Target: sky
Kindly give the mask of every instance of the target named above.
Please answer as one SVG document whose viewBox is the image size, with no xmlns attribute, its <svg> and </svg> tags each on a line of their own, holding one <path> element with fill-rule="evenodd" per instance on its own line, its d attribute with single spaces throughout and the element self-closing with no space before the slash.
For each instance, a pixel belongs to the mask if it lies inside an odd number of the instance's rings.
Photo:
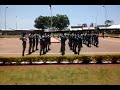
<svg viewBox="0 0 120 90">
<path fill-rule="evenodd" d="M 114 22 L 114 24 L 120 24 L 120 5 L 105 5 L 106 9 L 102 6 L 104 5 L 52 5 L 52 15 L 55 16 L 56 14 L 60 14 L 62 15 L 66 14 L 68 17 L 70 21 L 69 29 L 71 26 L 75 26 L 79 24 L 87 23 L 88 26 L 92 23 L 99 25 L 104 25 L 104 21 L 106 20 L 106 16 L 107 16 L 107 19 L 109 20 L 113 20 Z M 0 29 L 5 29 L 5 9 L 6 9 L 6 29 L 16 29 L 16 23 L 17 25 L 17 29 L 35 29 L 34 25 L 34 21 L 37 17 L 41 15 L 44 16 L 51 16 L 51 13 L 49 5 L 0 5 Z M 107 15 L 106 14 L 106 10 L 107 11 Z M 7 10 L 6 7 L 7 7 L 8 7 Z"/>
</svg>

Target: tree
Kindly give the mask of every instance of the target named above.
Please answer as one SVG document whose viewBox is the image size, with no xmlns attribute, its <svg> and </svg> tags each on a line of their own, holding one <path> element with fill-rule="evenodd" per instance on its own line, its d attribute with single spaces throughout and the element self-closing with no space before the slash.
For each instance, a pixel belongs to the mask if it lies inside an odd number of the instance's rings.
<svg viewBox="0 0 120 90">
<path fill-rule="evenodd" d="M 34 22 L 35 22 L 34 28 L 35 27 L 39 29 L 43 29 L 42 30 L 50 27 L 50 17 L 46 16 L 38 16 L 40 17 L 36 18 Z"/>
<path fill-rule="evenodd" d="M 54 22 L 53 25 L 56 29 L 61 30 L 62 30 L 69 26 L 70 23 L 68 18 L 67 15 L 61 15 L 57 14 L 56 17 L 52 18 L 54 19 L 53 22 Z"/>
<path fill-rule="evenodd" d="M 66 28 L 66 26 L 67 28 L 70 23 L 68 18 L 67 15 L 61 15 L 57 14 L 56 16 L 52 16 L 52 27 L 56 29 L 62 30 Z M 35 19 L 35 23 L 34 27 L 38 28 L 38 29 L 42 28 L 40 29 L 45 29 L 50 28 L 51 24 L 51 17 L 47 16 L 39 16 L 39 17 Z"/>
<path fill-rule="evenodd" d="M 83 26 L 81 27 L 87 27 L 87 24 L 85 23 L 81 25 Z"/>
<path fill-rule="evenodd" d="M 94 24 L 92 23 L 91 22 L 90 27 L 94 27 Z"/>
<path fill-rule="evenodd" d="M 55 28 L 56 28 L 57 22 L 58 21 L 56 16 L 53 16 L 52 19 L 52 27 Z"/>
<path fill-rule="evenodd" d="M 112 20 L 106 20 L 105 23 L 106 27 L 107 26 L 113 25 L 114 21 Z"/>
</svg>

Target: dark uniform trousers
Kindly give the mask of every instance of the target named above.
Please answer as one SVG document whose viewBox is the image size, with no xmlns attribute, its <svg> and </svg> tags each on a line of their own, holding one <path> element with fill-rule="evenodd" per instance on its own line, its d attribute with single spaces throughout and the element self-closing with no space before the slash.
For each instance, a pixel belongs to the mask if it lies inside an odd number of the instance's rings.
<svg viewBox="0 0 120 90">
<path fill-rule="evenodd" d="M 65 44 L 61 44 L 61 51 L 65 51 Z"/>
<path fill-rule="evenodd" d="M 43 54 L 45 54 L 45 41 L 42 39 L 40 39 L 40 56 L 43 50 Z"/>
<path fill-rule="evenodd" d="M 32 51 L 33 52 L 34 52 L 35 42 L 35 40 L 33 40 Z"/>
<path fill-rule="evenodd" d="M 82 47 L 82 44 L 78 44 L 78 56 L 80 52 Z"/>
<path fill-rule="evenodd" d="M 40 56 L 42 53 L 42 51 L 44 55 L 45 53 L 45 45 L 40 45 Z"/>
<path fill-rule="evenodd" d="M 36 40 L 36 50 L 38 50 L 38 40 Z"/>
<path fill-rule="evenodd" d="M 23 45 L 22 57 L 23 55 L 24 57 L 24 53 L 26 48 L 26 41 L 23 41 L 22 45 Z"/>
<path fill-rule="evenodd" d="M 29 42 L 29 52 L 27 53 L 31 54 L 32 46 L 32 42 Z"/>
</svg>

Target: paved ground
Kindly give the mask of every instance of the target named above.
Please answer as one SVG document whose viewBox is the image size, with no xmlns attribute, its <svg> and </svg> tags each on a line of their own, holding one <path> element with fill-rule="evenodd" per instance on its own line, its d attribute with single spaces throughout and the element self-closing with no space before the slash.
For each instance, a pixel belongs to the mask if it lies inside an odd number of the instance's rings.
<svg viewBox="0 0 120 90">
<path fill-rule="evenodd" d="M 87 46 L 83 44 L 83 47 L 81 51 L 81 54 L 100 54 L 115 53 L 119 53 L 120 55 L 120 39 L 118 38 L 99 38 L 99 47 L 96 47 L 92 45 L 92 47 L 87 47 Z M 22 48 L 22 42 L 18 39 L 20 38 L 0 38 L 0 56 L 21 56 Z M 60 54 L 60 43 L 52 43 L 50 47 L 51 49 L 47 54 L 51 55 L 52 54 Z M 70 49 L 69 51 L 68 43 L 67 45 L 68 41 L 66 41 L 66 52 L 64 53 L 69 54 L 73 54 L 73 53 Z M 36 51 L 30 55 L 39 55 L 39 51 L 40 50 Z M 27 47 L 25 53 L 26 54 L 28 54 L 28 41 L 27 43 Z"/>
</svg>

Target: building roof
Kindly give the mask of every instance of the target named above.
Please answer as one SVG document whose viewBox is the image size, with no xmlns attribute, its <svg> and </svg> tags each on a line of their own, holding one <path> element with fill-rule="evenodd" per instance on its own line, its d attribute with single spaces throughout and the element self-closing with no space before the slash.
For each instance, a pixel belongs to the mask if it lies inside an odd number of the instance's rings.
<svg viewBox="0 0 120 90">
<path fill-rule="evenodd" d="M 71 28 L 82 28 L 82 26 L 71 26 Z"/>
<path fill-rule="evenodd" d="M 92 30 L 96 28 L 94 27 L 84 27 L 81 29 L 86 30 Z"/>
<path fill-rule="evenodd" d="M 82 30 L 82 28 L 70 28 L 70 31 L 75 31 Z"/>
<path fill-rule="evenodd" d="M 120 29 L 120 25 L 110 25 L 112 26 L 104 27 L 106 26 L 100 27 L 98 28 L 101 29 Z"/>
<path fill-rule="evenodd" d="M 113 25 L 108 27 L 106 28 L 108 29 L 120 29 L 120 25 Z"/>
<path fill-rule="evenodd" d="M 6 31 L 15 31 L 19 30 L 17 31 L 21 30 L 25 31 L 23 30 L 28 31 L 26 30 L 30 31 L 37 30 L 39 29 L 16 29 L 18 30 L 14 29 L 6 29 Z M 5 29 L 0 29 L 3 31 L 5 31 Z"/>
<path fill-rule="evenodd" d="M 70 28 L 71 31 L 75 31 L 82 30 L 94 30 L 96 28 L 94 27 L 85 27 L 81 28 Z"/>
</svg>

